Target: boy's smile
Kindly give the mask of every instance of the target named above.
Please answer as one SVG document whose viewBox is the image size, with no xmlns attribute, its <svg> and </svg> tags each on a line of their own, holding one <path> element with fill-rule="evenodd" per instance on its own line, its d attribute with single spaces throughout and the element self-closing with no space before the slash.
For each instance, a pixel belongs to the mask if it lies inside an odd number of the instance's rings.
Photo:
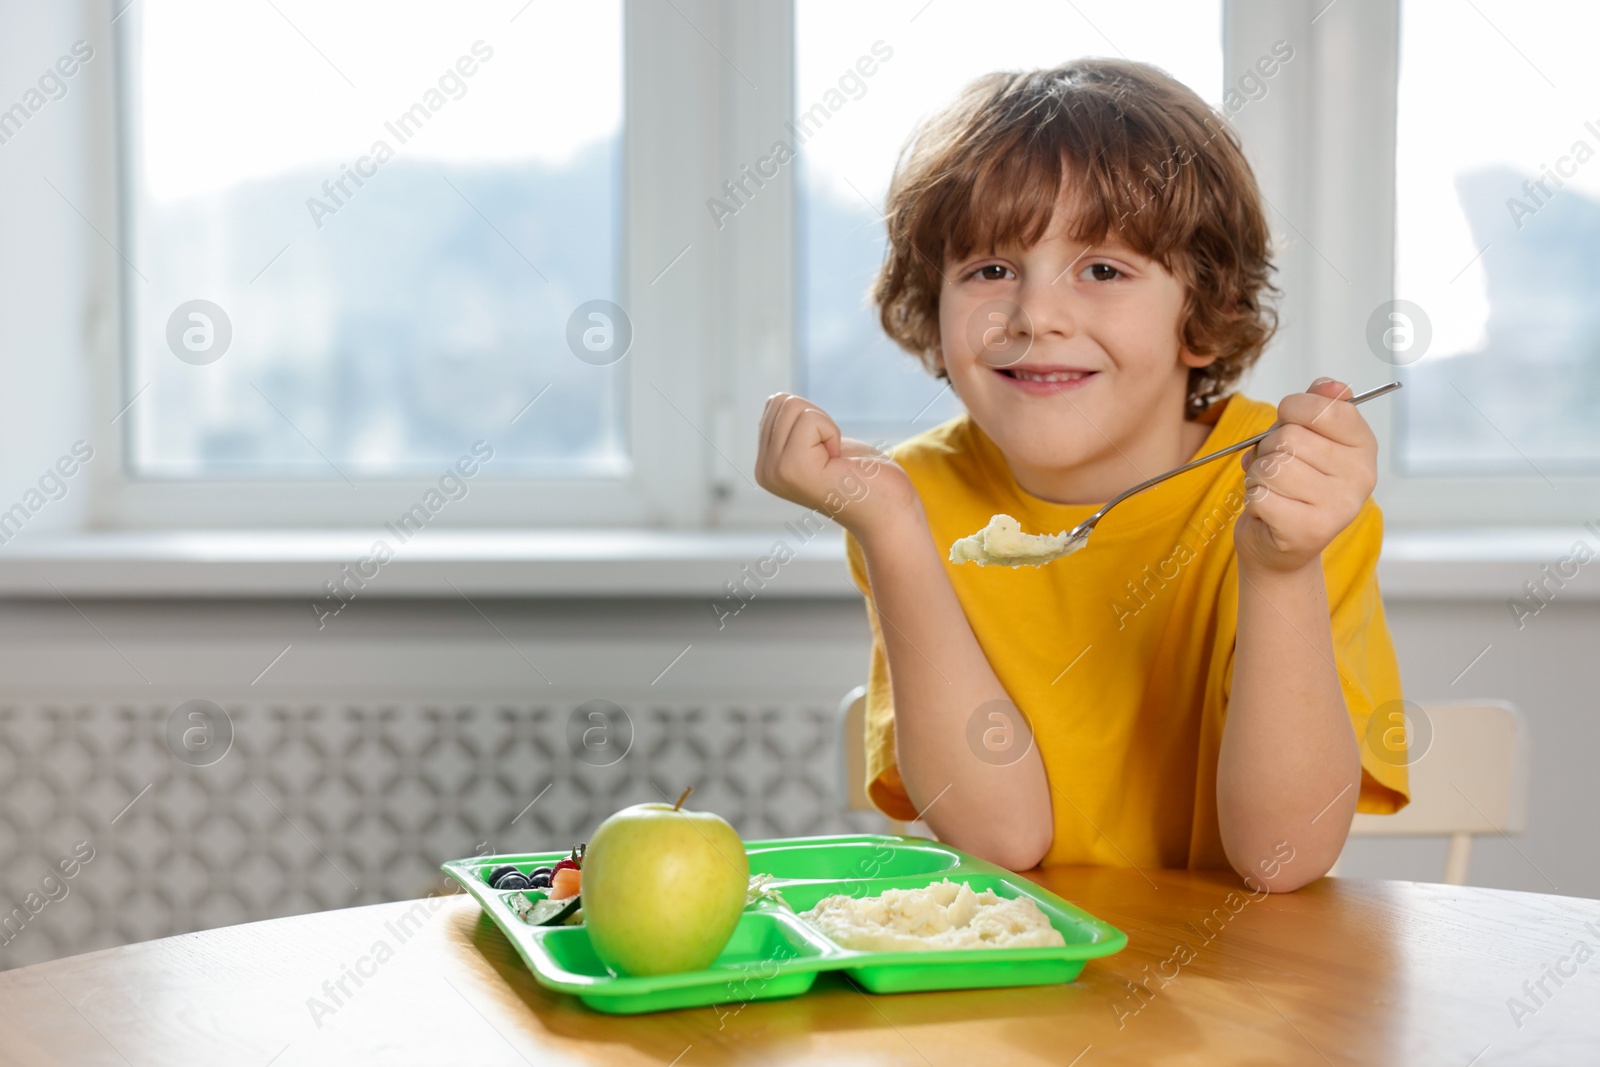
<svg viewBox="0 0 1600 1067">
<path fill-rule="evenodd" d="M 1096 372 L 1087 368 L 1047 365 L 1020 364 L 1012 367 L 998 368 L 1001 375 L 1011 381 L 1022 391 L 1030 395 L 1053 395 L 1067 393 L 1086 384 Z"/>
<path fill-rule="evenodd" d="M 1184 420 L 1189 369 L 1212 361 L 1189 353 L 1179 339 L 1187 289 L 1171 272 L 1110 236 L 1089 248 L 1069 235 L 1074 206 L 1064 197 L 1045 236 L 1030 248 L 980 251 L 946 262 L 939 304 L 941 361 L 953 388 L 979 426 L 999 446 L 1020 485 L 1032 494 L 1059 503 L 1101 502 L 1129 485 L 1186 461 L 1207 437 L 1208 426 Z"/>
</svg>

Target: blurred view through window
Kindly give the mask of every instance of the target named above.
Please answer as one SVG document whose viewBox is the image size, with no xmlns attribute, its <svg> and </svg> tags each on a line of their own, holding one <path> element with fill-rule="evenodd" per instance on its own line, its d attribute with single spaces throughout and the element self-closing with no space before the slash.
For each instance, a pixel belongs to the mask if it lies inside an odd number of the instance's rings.
<svg viewBox="0 0 1600 1067">
<path fill-rule="evenodd" d="M 495 443 L 489 476 L 592 476 L 619 472 L 626 458 L 624 364 L 597 367 L 574 357 L 567 344 L 568 315 L 587 300 L 618 300 L 623 33 L 619 0 L 526 7 L 385 2 L 219 4 L 188 0 L 144 0 L 118 17 L 127 94 L 123 116 L 128 369 L 125 396 L 131 474 L 153 478 L 398 477 L 434 474 L 481 437 Z"/>
<path fill-rule="evenodd" d="M 960 411 L 958 402 L 917 360 L 884 338 L 866 291 L 883 255 L 885 231 L 880 211 L 898 152 L 920 118 L 946 103 L 970 80 L 990 71 L 1054 66 L 1079 56 L 1124 57 L 1160 66 L 1216 107 L 1224 100 L 1221 0 L 1157 0 L 1089 6 L 1039 0 L 970 4 L 903 2 L 864 4 L 850 0 L 801 0 L 796 6 L 796 122 L 821 101 L 834 112 L 824 126 L 807 125 L 798 163 L 800 388 L 859 436 L 897 440 L 928 428 Z M 844 94 L 843 107 L 826 100 L 829 92 Z"/>
<path fill-rule="evenodd" d="M 1547 475 L 1556 470 L 1594 469 L 1600 453 L 1600 245 L 1600 69 L 1592 55 L 1600 33 L 1600 5 L 1574 0 L 1530 7 L 1505 0 L 1407 0 L 1402 10 L 1397 169 L 1397 297 L 1404 300 L 1393 337 L 1407 387 L 1400 395 L 1399 460 L 1411 474 Z"/>
</svg>

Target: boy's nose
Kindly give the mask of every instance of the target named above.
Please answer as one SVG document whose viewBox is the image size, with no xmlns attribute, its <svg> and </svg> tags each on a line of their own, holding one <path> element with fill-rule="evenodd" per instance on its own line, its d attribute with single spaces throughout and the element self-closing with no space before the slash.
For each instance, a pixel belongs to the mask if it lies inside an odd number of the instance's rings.
<svg viewBox="0 0 1600 1067">
<path fill-rule="evenodd" d="M 1052 284 L 1048 279 L 1025 281 L 1018 293 L 1018 301 L 1031 340 L 1055 333 L 1069 337 L 1076 332 L 1076 320 L 1071 304 L 1071 294 L 1064 287 Z"/>
</svg>

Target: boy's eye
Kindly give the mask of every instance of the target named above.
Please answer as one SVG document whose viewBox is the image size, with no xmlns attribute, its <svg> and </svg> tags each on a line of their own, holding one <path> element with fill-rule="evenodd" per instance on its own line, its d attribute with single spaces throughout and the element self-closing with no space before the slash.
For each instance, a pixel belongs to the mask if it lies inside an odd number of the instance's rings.
<svg viewBox="0 0 1600 1067">
<path fill-rule="evenodd" d="M 988 264 L 978 268 L 973 272 L 974 276 L 982 280 L 988 280 L 992 281 L 1005 280 L 1009 272 L 1008 268 L 1000 264 Z"/>
<path fill-rule="evenodd" d="M 1110 264 L 1104 263 L 1094 263 L 1085 268 L 1079 277 L 1085 280 L 1100 281 L 1109 281 L 1122 276 L 1122 272 Z"/>
</svg>

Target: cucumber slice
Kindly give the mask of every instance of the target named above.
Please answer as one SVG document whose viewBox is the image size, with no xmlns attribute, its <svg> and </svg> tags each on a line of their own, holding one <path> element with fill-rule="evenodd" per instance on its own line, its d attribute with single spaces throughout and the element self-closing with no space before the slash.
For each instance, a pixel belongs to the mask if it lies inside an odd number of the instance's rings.
<svg viewBox="0 0 1600 1067">
<path fill-rule="evenodd" d="M 531 925 L 540 926 L 560 925 L 580 909 L 580 897 L 575 895 L 561 900 L 542 899 L 534 902 L 522 917 Z"/>
</svg>

